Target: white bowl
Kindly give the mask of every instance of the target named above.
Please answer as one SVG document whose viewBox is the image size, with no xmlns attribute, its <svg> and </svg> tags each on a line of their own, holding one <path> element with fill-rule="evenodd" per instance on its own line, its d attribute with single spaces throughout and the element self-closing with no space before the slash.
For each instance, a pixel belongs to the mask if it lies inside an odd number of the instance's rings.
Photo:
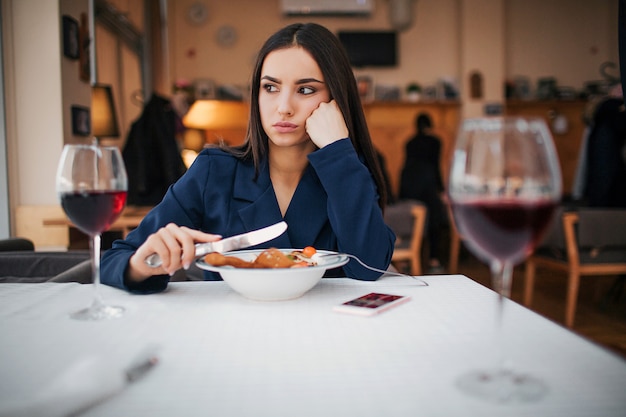
<svg viewBox="0 0 626 417">
<path fill-rule="evenodd" d="M 290 268 L 235 268 L 231 266 L 223 266 L 219 267 L 207 264 L 202 257 L 196 263 L 199 268 L 219 273 L 223 280 L 235 291 L 249 299 L 265 301 L 277 301 L 298 298 L 314 287 L 321 279 L 327 269 L 332 269 L 345 265 L 349 259 L 346 255 L 328 251 L 317 250 L 318 257 L 316 266 Z M 264 249 L 227 252 L 224 255 L 237 257 L 247 261 L 253 261 Z M 279 249 L 286 254 L 296 249 Z"/>
</svg>

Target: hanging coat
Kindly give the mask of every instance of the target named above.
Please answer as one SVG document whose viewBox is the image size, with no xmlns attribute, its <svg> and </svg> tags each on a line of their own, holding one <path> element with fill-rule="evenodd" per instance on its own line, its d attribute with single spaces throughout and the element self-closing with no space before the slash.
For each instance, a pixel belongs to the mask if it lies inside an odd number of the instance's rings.
<svg viewBox="0 0 626 417">
<path fill-rule="evenodd" d="M 169 100 L 154 94 L 145 107 L 140 117 L 132 125 L 123 152 L 123 158 L 126 166 L 128 177 L 128 194 L 127 203 L 131 205 L 152 206 L 158 204 L 165 194 L 169 186 L 179 179 L 186 170 L 175 135 L 176 120 L 177 116 Z"/>
</svg>

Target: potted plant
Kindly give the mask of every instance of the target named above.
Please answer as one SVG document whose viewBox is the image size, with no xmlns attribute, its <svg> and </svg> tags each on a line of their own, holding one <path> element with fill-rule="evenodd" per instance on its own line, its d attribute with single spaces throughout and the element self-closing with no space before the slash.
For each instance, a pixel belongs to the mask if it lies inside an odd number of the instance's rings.
<svg viewBox="0 0 626 417">
<path fill-rule="evenodd" d="M 407 85 L 406 90 L 407 99 L 412 102 L 416 102 L 419 101 L 421 94 L 422 90 L 421 85 L 415 82 L 412 82 Z"/>
</svg>

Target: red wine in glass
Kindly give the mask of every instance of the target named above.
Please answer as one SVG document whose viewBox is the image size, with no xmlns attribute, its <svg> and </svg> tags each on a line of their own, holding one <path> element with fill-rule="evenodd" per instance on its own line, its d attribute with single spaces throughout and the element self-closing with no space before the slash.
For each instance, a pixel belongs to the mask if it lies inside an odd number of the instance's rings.
<svg viewBox="0 0 626 417">
<path fill-rule="evenodd" d="M 486 261 L 496 257 L 502 262 L 519 263 L 528 257 L 543 237 L 549 225 L 557 205 L 555 201 L 549 199 L 529 201 L 512 199 L 496 200 L 485 199 L 463 202 L 455 202 L 451 205 L 460 234 L 468 238 L 467 242 L 474 247 L 474 251 L 482 254 L 481 258 Z"/>
<path fill-rule="evenodd" d="M 541 399 L 548 392 L 545 383 L 539 378 L 507 368 L 504 364 L 504 348 L 500 345 L 503 339 L 501 333 L 502 327 L 507 325 L 504 319 L 505 298 L 510 296 L 513 267 L 524 260 L 541 240 L 551 222 L 561 195 L 561 178 L 559 165 L 551 135 L 544 121 L 538 118 L 506 117 L 490 117 L 464 120 L 459 130 L 450 167 L 448 195 L 456 226 L 463 241 L 474 255 L 489 264 L 492 276 L 492 287 L 498 294 L 495 312 L 496 335 L 494 367 L 476 370 L 462 374 L 456 384 L 465 393 L 489 401 L 501 403 L 529 402 Z"/>
<path fill-rule="evenodd" d="M 100 277 L 100 259 L 101 233 L 107 230 L 119 216 L 125 206 L 128 186 L 126 172 L 121 154 L 117 147 L 101 147 L 97 145 L 65 145 L 62 152 L 56 176 L 56 187 L 61 205 L 68 217 L 75 226 L 90 237 L 90 245 L 95 297 L 91 306 L 69 315 L 74 319 L 83 320 L 97 320 L 122 317 L 124 307 L 104 305 L 99 293 Z"/>
<path fill-rule="evenodd" d="M 127 191 L 76 191 L 72 192 L 64 192 L 60 193 L 61 205 L 68 217 L 76 227 L 86 234 L 91 236 L 102 232 L 108 230 L 111 225 L 120 215 L 126 203 Z"/>
</svg>

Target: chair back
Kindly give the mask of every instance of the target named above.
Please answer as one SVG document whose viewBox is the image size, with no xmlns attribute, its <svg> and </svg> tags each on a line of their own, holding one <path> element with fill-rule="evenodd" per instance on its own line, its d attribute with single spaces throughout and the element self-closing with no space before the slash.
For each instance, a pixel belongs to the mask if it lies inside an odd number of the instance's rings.
<svg viewBox="0 0 626 417">
<path fill-rule="evenodd" d="M 25 251 L 34 251 L 35 249 L 34 243 L 30 239 L 24 238 L 16 237 L 12 238 L 0 239 L 0 252 Z"/>
<path fill-rule="evenodd" d="M 626 209 L 605 209 L 586 207 L 580 207 L 576 209 L 561 209 L 557 214 L 558 221 L 553 224 L 552 228 L 536 252 L 528 258 L 526 263 L 524 297 L 524 305 L 531 307 L 535 276 L 535 271 L 537 266 L 565 271 L 567 273 L 565 323 L 568 328 L 573 327 L 581 276 L 626 275 Z"/>
<path fill-rule="evenodd" d="M 421 249 L 427 210 L 425 205 L 418 201 L 412 200 L 405 200 L 389 206 L 385 210 L 385 220 L 389 227 L 393 230 L 396 235 L 396 240 L 394 250 L 392 257 L 392 262 L 409 262 L 410 266 L 410 271 L 412 275 L 421 275 Z"/>
<path fill-rule="evenodd" d="M 594 247 L 598 246 L 605 247 L 626 247 L 626 209 L 602 209 L 582 208 L 578 210 L 578 241 L 579 247 Z"/>
<path fill-rule="evenodd" d="M 547 232 L 539 246 L 542 247 L 565 248 L 564 227 L 563 229 L 562 217 L 565 210 L 564 206 L 559 206 L 555 212 L 552 221 L 551 225 L 549 227 Z"/>
<path fill-rule="evenodd" d="M 415 219 L 412 213 L 412 208 L 417 205 L 424 205 L 420 202 L 415 200 L 402 200 L 385 208 L 384 219 L 386 223 L 393 231 L 396 235 L 396 246 L 404 247 L 408 246 L 413 234 L 413 228 Z"/>
</svg>

